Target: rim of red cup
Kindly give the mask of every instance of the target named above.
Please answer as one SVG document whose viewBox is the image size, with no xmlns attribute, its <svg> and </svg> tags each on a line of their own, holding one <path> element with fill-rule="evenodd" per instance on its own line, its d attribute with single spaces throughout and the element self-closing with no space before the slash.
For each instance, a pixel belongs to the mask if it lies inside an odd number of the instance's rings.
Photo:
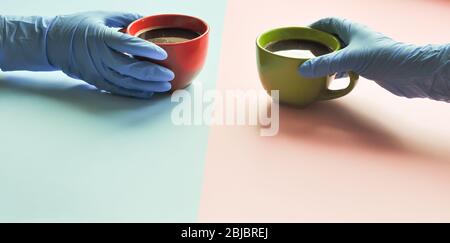
<svg viewBox="0 0 450 243">
<path fill-rule="evenodd" d="M 204 36 L 208 35 L 210 31 L 210 27 L 207 23 L 207 22 L 200 18 L 188 15 L 180 14 L 156 14 L 158 15 L 153 15 L 144 17 L 134 21 L 127 27 L 126 31 L 129 35 L 131 28 L 138 22 L 148 18 L 167 17 L 173 16 L 174 17 L 182 17 L 191 18 L 197 20 L 206 27 L 206 29 L 200 36 L 196 37 L 196 38 L 181 42 L 173 43 L 158 43 L 159 46 L 171 46 L 183 44 L 193 42 L 203 38 Z M 140 32 L 136 32 L 133 36 L 137 37 L 136 36 L 136 34 Z"/>
</svg>

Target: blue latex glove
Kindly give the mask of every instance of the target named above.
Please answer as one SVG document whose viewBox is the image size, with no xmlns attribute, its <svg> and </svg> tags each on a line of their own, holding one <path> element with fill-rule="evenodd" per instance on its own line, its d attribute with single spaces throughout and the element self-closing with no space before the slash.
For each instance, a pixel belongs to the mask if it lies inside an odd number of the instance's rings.
<svg viewBox="0 0 450 243">
<path fill-rule="evenodd" d="M 171 89 L 170 81 L 175 77 L 173 72 L 161 66 L 145 61 L 134 60 L 130 55 L 142 56 L 155 60 L 163 60 L 167 58 L 167 53 L 161 48 L 147 41 L 118 32 L 117 28 L 125 27 L 141 16 L 135 14 L 102 12 L 90 12 L 73 15 L 59 16 L 54 18 L 34 17 L 22 17 L 0 16 L 0 68 L 4 71 L 24 70 L 35 71 L 48 71 L 61 70 L 71 77 L 84 80 L 102 90 L 121 95 L 142 98 L 150 98 L 154 92 L 165 92 Z"/>
<path fill-rule="evenodd" d="M 375 81 L 384 88 L 397 95 L 411 98 L 424 97 L 450 102 L 450 44 L 444 45 L 434 45 L 418 46 L 397 42 L 377 32 L 372 31 L 365 26 L 344 19 L 332 18 L 327 18 L 310 25 L 313 28 L 337 35 L 347 46 L 339 52 L 326 55 L 309 60 L 300 67 L 300 73 L 305 76 L 310 77 L 324 76 L 335 73 L 340 74 L 349 71 L 353 71 L 364 77 Z"/>
</svg>

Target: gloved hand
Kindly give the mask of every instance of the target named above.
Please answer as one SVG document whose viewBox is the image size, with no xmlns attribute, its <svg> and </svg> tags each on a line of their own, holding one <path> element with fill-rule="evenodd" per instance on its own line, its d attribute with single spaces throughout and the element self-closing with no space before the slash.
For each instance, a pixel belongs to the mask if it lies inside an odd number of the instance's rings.
<svg viewBox="0 0 450 243">
<path fill-rule="evenodd" d="M 312 77 L 324 76 L 336 73 L 341 74 L 348 71 L 353 71 L 364 77 L 375 81 L 384 88 L 397 95 L 410 98 L 419 97 L 425 97 L 450 102 L 450 45 L 433 45 L 419 46 L 406 44 L 394 41 L 380 33 L 372 31 L 365 26 L 344 19 L 328 18 L 319 21 L 311 25 L 312 28 L 324 31 L 338 36 L 347 46 L 340 51 L 312 59 L 304 63 L 299 70 L 303 76 Z"/>
<path fill-rule="evenodd" d="M 131 55 L 146 57 L 155 60 L 163 60 L 167 58 L 167 53 L 161 48 L 147 41 L 118 32 L 116 28 L 125 27 L 141 16 L 135 14 L 100 12 L 90 12 L 86 13 L 49 18 L 37 17 L 12 17 L 2 16 L 0 20 L 0 68 L 4 71 L 20 70 L 43 71 L 61 70 L 71 77 L 84 80 L 102 90 L 121 95 L 142 98 L 150 98 L 154 92 L 165 92 L 171 89 L 170 81 L 174 79 L 174 73 L 163 67 L 150 62 L 135 60 Z"/>
</svg>

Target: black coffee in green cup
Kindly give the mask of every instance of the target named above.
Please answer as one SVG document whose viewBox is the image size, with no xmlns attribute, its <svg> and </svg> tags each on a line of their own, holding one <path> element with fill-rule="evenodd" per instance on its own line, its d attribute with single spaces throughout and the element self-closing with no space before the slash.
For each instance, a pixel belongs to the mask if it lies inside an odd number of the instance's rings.
<svg viewBox="0 0 450 243">
<path fill-rule="evenodd" d="M 315 78 L 308 78 L 301 76 L 298 70 L 303 63 L 312 58 L 334 52 L 339 51 L 341 47 L 339 40 L 332 35 L 318 30 L 304 27 L 286 27 L 268 31 L 259 36 L 257 40 L 257 62 L 260 79 L 265 89 L 270 93 L 274 90 L 278 90 L 280 103 L 292 105 L 300 107 L 304 107 L 318 101 L 330 100 L 342 97 L 350 93 L 354 88 L 359 78 L 357 74 L 349 71 L 350 83 L 347 88 L 340 90 L 330 90 L 329 85 L 334 79 L 334 74 L 325 77 Z"/>
<path fill-rule="evenodd" d="M 283 56 L 303 59 L 308 58 L 312 58 L 328 54 L 334 51 L 328 47 L 318 42 L 308 40 L 296 39 L 288 39 L 286 40 L 275 41 L 266 45 L 265 49 L 273 53 Z"/>
</svg>

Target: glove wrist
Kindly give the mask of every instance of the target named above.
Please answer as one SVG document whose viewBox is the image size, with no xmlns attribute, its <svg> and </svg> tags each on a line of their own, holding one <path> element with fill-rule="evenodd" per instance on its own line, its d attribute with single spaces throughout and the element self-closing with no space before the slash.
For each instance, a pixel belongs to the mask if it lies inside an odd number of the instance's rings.
<svg viewBox="0 0 450 243">
<path fill-rule="evenodd" d="M 56 16 L 49 27 L 47 35 L 47 52 L 48 62 L 53 66 L 59 70 L 61 70 L 66 73 L 71 73 L 72 76 L 75 72 L 71 67 L 70 61 L 72 57 L 73 52 L 74 38 L 75 34 L 74 30 L 70 30 L 66 27 L 67 23 L 64 16 Z"/>
<path fill-rule="evenodd" d="M 428 74 L 428 76 L 422 80 L 418 80 L 424 86 L 422 88 L 427 95 L 426 96 L 432 99 L 450 102 L 450 45 L 429 45 L 421 47 L 422 52 L 426 53 L 425 58 L 421 58 L 422 64 L 418 70 L 422 70 Z"/>
<path fill-rule="evenodd" d="M 26 17 L 0 16 L 0 69 L 4 71 L 16 71 L 20 70 L 35 71 L 54 71 L 57 69 L 49 63 L 47 55 L 47 33 L 54 18 L 38 17 Z"/>
<path fill-rule="evenodd" d="M 450 62 L 450 44 L 448 44 L 444 46 L 443 57 L 443 62 L 445 63 Z"/>
</svg>

